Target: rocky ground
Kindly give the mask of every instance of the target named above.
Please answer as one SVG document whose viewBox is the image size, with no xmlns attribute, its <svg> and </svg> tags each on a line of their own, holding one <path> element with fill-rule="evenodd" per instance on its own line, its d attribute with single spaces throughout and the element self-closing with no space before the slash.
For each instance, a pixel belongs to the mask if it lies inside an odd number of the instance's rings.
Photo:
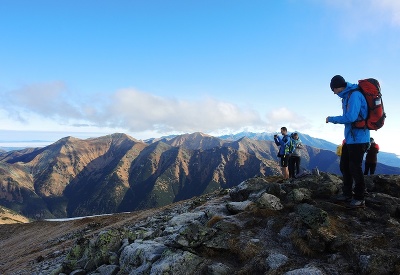
<svg viewBox="0 0 400 275">
<path fill-rule="evenodd" d="M 0 274 L 226 274 L 400 274 L 400 176 L 380 175 L 366 177 L 369 194 L 366 198 L 366 208 L 351 210 L 343 206 L 332 203 L 330 198 L 340 192 L 342 181 L 335 175 L 322 173 L 318 176 L 312 175 L 287 183 L 280 183 L 276 177 L 258 177 L 247 180 L 231 190 L 223 190 L 158 209 L 62 222 L 38 222 L 0 226 Z"/>
</svg>

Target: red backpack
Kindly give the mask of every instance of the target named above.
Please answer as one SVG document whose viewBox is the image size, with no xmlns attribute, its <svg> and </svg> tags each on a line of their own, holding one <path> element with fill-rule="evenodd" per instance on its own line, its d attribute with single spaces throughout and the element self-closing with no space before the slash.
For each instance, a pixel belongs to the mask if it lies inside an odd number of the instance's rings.
<svg viewBox="0 0 400 275">
<path fill-rule="evenodd" d="M 368 113 L 366 118 L 362 120 L 356 121 L 352 124 L 353 128 L 365 129 L 366 128 L 370 130 L 377 130 L 381 128 L 384 124 L 386 116 L 384 110 L 381 91 L 379 82 L 376 79 L 370 78 L 367 79 L 359 80 L 358 87 L 360 88 L 356 90 L 358 90 L 363 94 L 366 100 L 368 107 Z M 350 96 L 352 92 L 350 92 L 349 95 Z"/>
</svg>

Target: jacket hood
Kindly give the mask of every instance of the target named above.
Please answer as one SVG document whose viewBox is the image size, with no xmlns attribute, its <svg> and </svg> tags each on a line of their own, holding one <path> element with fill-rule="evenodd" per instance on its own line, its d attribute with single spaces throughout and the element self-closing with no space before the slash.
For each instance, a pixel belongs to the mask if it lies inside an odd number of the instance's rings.
<svg viewBox="0 0 400 275">
<path fill-rule="evenodd" d="M 347 84 L 346 88 L 341 92 L 337 94 L 340 98 L 344 98 L 347 97 L 348 93 L 352 90 L 358 89 L 358 85 L 357 84 L 353 84 L 346 82 Z"/>
</svg>

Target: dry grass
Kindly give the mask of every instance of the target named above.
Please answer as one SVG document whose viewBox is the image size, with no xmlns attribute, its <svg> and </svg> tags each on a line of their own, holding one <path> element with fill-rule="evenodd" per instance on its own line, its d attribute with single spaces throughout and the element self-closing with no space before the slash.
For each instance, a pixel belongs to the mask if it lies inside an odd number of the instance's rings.
<svg viewBox="0 0 400 275">
<path fill-rule="evenodd" d="M 28 223 L 29 221 L 29 219 L 23 216 L 18 214 L 13 211 L 6 208 L 0 206 L 0 225 L 3 224 L 7 224 L 24 223 Z"/>
<path fill-rule="evenodd" d="M 218 222 L 222 220 L 223 218 L 223 217 L 216 215 L 217 216 L 213 216 L 207 223 L 206 226 L 211 228 L 212 227 Z"/>
<path fill-rule="evenodd" d="M 248 261 L 256 256 L 260 253 L 262 248 L 260 244 L 251 242 L 243 243 L 240 238 L 233 238 L 228 241 L 228 245 L 230 249 L 233 253 L 237 255 L 242 262 Z"/>
<path fill-rule="evenodd" d="M 303 255 L 308 256 L 312 256 L 316 254 L 309 246 L 306 240 L 305 240 L 300 236 L 296 233 L 293 233 L 290 237 L 290 238 L 292 242 L 295 246 Z"/>
<path fill-rule="evenodd" d="M 280 213 L 275 210 L 269 209 L 267 209 L 256 208 L 250 211 L 249 210 L 249 215 L 256 217 L 265 218 L 277 216 Z"/>
</svg>

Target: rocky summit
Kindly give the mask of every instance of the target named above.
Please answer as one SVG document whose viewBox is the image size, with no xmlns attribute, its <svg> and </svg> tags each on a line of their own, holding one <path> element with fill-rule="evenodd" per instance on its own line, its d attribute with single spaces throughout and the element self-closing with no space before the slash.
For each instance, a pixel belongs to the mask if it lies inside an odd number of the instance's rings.
<svg viewBox="0 0 400 275">
<path fill-rule="evenodd" d="M 0 274 L 207 274 L 364 274 L 400 274 L 400 176 L 384 175 L 366 176 L 367 192 L 365 208 L 352 209 L 333 203 L 331 198 L 341 192 L 342 180 L 335 174 L 321 173 L 282 183 L 277 176 L 266 177 L 262 176 L 251 178 L 230 189 L 225 189 L 156 209 L 66 221 L 38 221 L 26 224 L 1 225 L 0 250 L 1 257 Z"/>
</svg>

